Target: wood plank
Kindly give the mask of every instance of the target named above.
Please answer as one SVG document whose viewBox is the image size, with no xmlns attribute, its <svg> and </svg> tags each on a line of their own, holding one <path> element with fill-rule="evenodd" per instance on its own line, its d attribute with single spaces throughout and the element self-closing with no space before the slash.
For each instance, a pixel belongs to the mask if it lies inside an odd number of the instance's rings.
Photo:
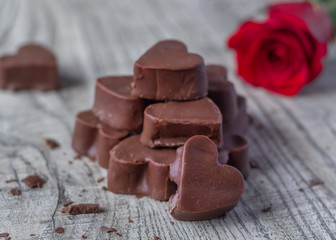
<svg viewBox="0 0 336 240">
<path fill-rule="evenodd" d="M 233 54 L 224 48 L 224 41 L 237 26 L 240 21 L 248 16 L 256 15 L 258 10 L 272 0 L 198 1 L 159 1 L 149 0 L 141 1 L 37 0 L 32 1 L 18 0 L 2 0 L 0 4 L 0 54 L 15 52 L 19 45 L 32 41 L 41 43 L 51 48 L 58 57 L 63 87 L 60 91 L 44 93 L 33 91 L 12 92 L 0 90 L 0 232 L 9 232 L 12 239 L 79 239 L 84 234 L 90 239 L 114 239 L 118 236 L 100 231 L 100 225 L 113 226 L 123 235 L 120 239 L 154 239 L 154 235 L 166 239 L 336 239 L 336 223 L 335 184 L 336 178 L 336 113 L 334 105 L 336 100 L 334 80 L 336 55 L 335 44 L 330 47 L 332 51 L 326 62 L 326 70 L 318 82 L 311 84 L 295 100 L 277 96 L 249 87 L 238 80 L 234 73 Z M 173 219 L 166 211 L 168 207 L 166 202 L 157 202 L 147 198 L 137 199 L 133 196 L 114 194 L 100 190 L 107 182 L 97 183 L 98 178 L 106 175 L 106 171 L 87 159 L 73 160 L 75 154 L 70 146 L 75 117 L 78 111 L 90 108 L 93 102 L 95 78 L 111 74 L 132 74 L 133 62 L 156 41 L 168 38 L 176 38 L 185 42 L 191 51 L 201 53 L 207 63 L 221 63 L 228 66 L 230 78 L 235 84 L 239 92 L 248 98 L 249 111 L 255 120 L 248 133 L 248 138 L 251 144 L 251 158 L 258 160 L 263 168 L 253 170 L 246 184 L 246 189 L 238 206 L 223 219 L 195 222 L 180 222 Z M 65 215 L 60 212 L 62 202 L 69 199 L 77 203 L 84 202 L 99 203 L 104 210 L 98 214 L 71 216 Z M 4 183 L 9 179 L 20 179 L 37 172 L 47 180 L 42 189 L 30 189 L 20 182 Z M 44 137 L 55 138 L 61 145 L 60 149 L 50 150 L 43 145 Z M 309 188 L 309 180 L 319 177 L 326 184 Z M 22 191 L 22 196 L 12 196 L 7 192 L 15 186 Z M 53 232 L 58 225 L 64 227 L 65 231 L 61 236 Z M 271 211 L 266 213 L 261 210 L 272 205 Z M 135 223 L 128 223 L 129 218 Z"/>
</svg>

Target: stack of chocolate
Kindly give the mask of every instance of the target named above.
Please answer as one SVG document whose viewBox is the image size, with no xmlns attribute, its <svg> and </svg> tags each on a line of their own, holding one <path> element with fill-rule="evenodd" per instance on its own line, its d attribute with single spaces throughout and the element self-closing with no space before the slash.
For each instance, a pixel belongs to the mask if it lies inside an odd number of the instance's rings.
<svg viewBox="0 0 336 240">
<path fill-rule="evenodd" d="M 73 147 L 77 153 L 97 160 L 100 166 L 108 169 L 108 189 L 115 193 L 147 196 L 160 201 L 169 200 L 169 209 L 172 216 L 179 220 L 199 220 L 219 217 L 234 207 L 242 194 L 244 187 L 243 176 L 247 177 L 249 170 L 247 151 L 248 145 L 242 136 L 247 128 L 246 102 L 243 97 L 237 96 L 233 85 L 227 80 L 225 67 L 215 65 L 205 66 L 202 57 L 188 52 L 186 46 L 181 42 L 171 40 L 158 42 L 134 63 L 134 76 L 105 77 L 97 80 L 95 101 L 92 110 L 78 113 L 73 139 Z"/>
</svg>

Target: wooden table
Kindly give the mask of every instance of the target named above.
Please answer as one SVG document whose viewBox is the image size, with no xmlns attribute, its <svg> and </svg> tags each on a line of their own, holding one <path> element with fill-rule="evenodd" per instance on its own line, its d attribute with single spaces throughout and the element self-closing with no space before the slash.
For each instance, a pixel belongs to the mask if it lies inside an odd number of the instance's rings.
<svg viewBox="0 0 336 240">
<path fill-rule="evenodd" d="M 9 92 L 3 89 L 0 93 L 0 232 L 9 232 L 12 239 L 80 239 L 83 234 L 90 239 L 119 239 L 117 235 L 100 232 L 100 225 L 113 226 L 123 235 L 120 239 L 154 239 L 154 235 L 164 239 L 336 239 L 336 120 L 335 43 L 330 49 L 331 56 L 325 60 L 325 70 L 320 79 L 309 86 L 297 97 L 292 99 L 275 96 L 264 91 L 246 86 L 234 74 L 234 64 L 232 53 L 224 47 L 224 41 L 242 19 L 254 14 L 268 1 L 252 0 L 227 1 L 215 0 L 160 1 L 150 0 L 143 1 L 71 0 L 0 0 L 0 53 L 14 53 L 21 44 L 28 42 L 42 43 L 53 50 L 58 57 L 63 86 L 60 91 L 43 93 L 36 91 Z M 238 206 L 223 219 L 197 222 L 177 222 L 169 216 L 166 202 L 157 202 L 147 198 L 137 199 L 133 196 L 115 194 L 100 190 L 107 182 L 96 183 L 98 178 L 106 175 L 106 171 L 87 159 L 73 160 L 75 154 L 70 146 L 76 112 L 92 107 L 95 79 L 100 76 L 115 74 L 132 74 L 133 63 L 146 49 L 159 40 L 173 38 L 184 41 L 191 51 L 201 54 L 207 63 L 220 63 L 229 67 L 231 79 L 235 84 L 239 92 L 247 97 L 250 112 L 254 119 L 247 136 L 250 142 L 250 156 L 261 164 L 261 169 L 253 169 L 246 183 L 246 189 Z M 61 203 L 68 199 L 78 202 L 99 203 L 104 211 L 98 214 L 71 216 L 60 213 Z M 42 189 L 29 189 L 19 181 L 27 176 L 36 173 L 48 180 Z M 62 146 L 52 151 L 43 145 L 43 138 L 55 138 Z M 323 185 L 309 187 L 310 179 L 319 178 L 325 181 Z M 22 196 L 13 196 L 8 193 L 10 189 L 16 187 L 22 191 Z M 61 226 L 66 230 L 63 234 L 54 234 L 54 229 Z M 17 182 L 5 183 L 8 179 L 17 179 Z M 263 212 L 269 205 L 272 211 Z M 135 223 L 128 223 L 129 218 Z"/>
</svg>

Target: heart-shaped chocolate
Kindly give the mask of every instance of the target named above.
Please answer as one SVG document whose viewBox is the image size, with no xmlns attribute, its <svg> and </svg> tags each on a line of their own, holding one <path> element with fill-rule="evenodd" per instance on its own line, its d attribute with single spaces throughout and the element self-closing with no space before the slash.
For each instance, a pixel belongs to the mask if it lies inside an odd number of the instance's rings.
<svg viewBox="0 0 336 240">
<path fill-rule="evenodd" d="M 208 80 L 208 97 L 214 101 L 221 111 L 223 118 L 223 130 L 224 134 L 237 134 L 241 135 L 245 134 L 247 128 L 248 122 L 248 117 L 246 111 L 246 102 L 245 98 L 237 95 L 234 86 L 231 82 L 227 80 L 227 71 L 225 67 L 220 65 L 207 65 L 206 68 Z"/>
<path fill-rule="evenodd" d="M 158 103 L 150 105 L 145 109 L 144 118 L 143 130 L 141 134 L 141 142 L 145 145 L 151 147 L 177 147 L 182 145 L 191 137 L 195 135 L 205 135 L 209 137 L 219 146 L 221 146 L 222 138 L 222 116 L 219 109 L 213 101 L 208 98 L 203 98 L 198 100 L 178 102 L 174 101 L 163 103 Z"/>
<path fill-rule="evenodd" d="M 112 128 L 126 130 L 130 132 L 140 130 L 142 126 L 143 116 L 143 112 L 145 104 L 144 101 L 131 95 L 131 88 L 132 76 L 107 76 L 109 77 L 98 78 L 96 84 L 96 89 L 95 100 L 94 105 L 92 109 L 93 113 L 103 122 Z"/>
<path fill-rule="evenodd" d="M 129 134 L 126 130 L 118 130 L 111 128 L 102 122 L 94 115 L 92 111 L 84 111 L 77 114 L 75 128 L 72 141 L 72 147 L 77 153 L 81 155 L 85 155 L 93 159 L 97 159 L 98 162 L 101 167 L 108 168 L 109 160 L 110 157 L 109 154 L 110 149 Z"/>
<path fill-rule="evenodd" d="M 156 100 L 192 100 L 207 96 L 207 81 L 204 63 L 202 57 L 196 54 L 188 53 L 187 48 L 182 42 L 171 40 L 165 40 L 157 43 L 136 61 L 134 65 L 134 74 L 132 95 L 142 98 Z"/>
<path fill-rule="evenodd" d="M 15 90 L 26 89 L 36 89 L 44 91 L 53 90 L 59 88 L 59 81 L 57 73 L 57 66 L 55 58 L 51 52 L 39 45 L 29 44 L 31 45 L 26 45 L 19 49 L 16 55 L 0 57 L 0 88 Z"/>
<path fill-rule="evenodd" d="M 168 200 L 168 198 L 176 191 L 176 185 L 170 181 L 169 174 L 170 165 L 174 162 L 176 155 L 176 149 L 152 149 L 141 144 L 139 139 L 139 135 L 134 135 L 123 140 L 110 151 L 110 160 L 108 174 L 108 190 L 109 190 L 115 193 L 140 195 L 141 196 L 147 196 L 160 201 Z"/>
<path fill-rule="evenodd" d="M 177 154 L 176 161 L 172 164 L 170 174 L 171 178 L 178 186 L 176 193 L 169 199 L 169 210 L 172 216 L 176 219 L 186 221 L 210 219 L 218 217 L 231 210 L 236 205 L 242 194 L 244 189 L 244 182 L 242 174 L 236 168 L 223 164 L 219 164 L 217 160 L 218 154 L 216 145 L 208 137 L 197 135 L 192 137 L 186 142 L 184 146 L 177 149 Z"/>
</svg>

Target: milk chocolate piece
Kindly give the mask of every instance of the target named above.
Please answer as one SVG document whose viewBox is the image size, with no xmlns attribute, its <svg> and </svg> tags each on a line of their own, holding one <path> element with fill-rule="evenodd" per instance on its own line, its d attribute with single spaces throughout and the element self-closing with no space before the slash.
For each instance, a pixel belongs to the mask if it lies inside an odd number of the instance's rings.
<svg viewBox="0 0 336 240">
<path fill-rule="evenodd" d="M 108 173 L 108 190 L 109 190 L 115 193 L 126 194 L 131 194 L 143 196 L 147 196 L 160 201 L 168 200 L 169 196 L 175 192 L 176 188 L 175 184 L 170 181 L 169 176 L 169 172 L 170 164 L 175 160 L 176 154 L 176 149 L 152 149 L 141 144 L 139 139 L 139 135 L 134 135 L 122 141 L 111 150 L 110 154 L 111 156 Z"/>
<path fill-rule="evenodd" d="M 227 80 L 227 71 L 225 67 L 220 65 L 207 65 L 206 68 L 208 80 L 208 97 L 214 101 L 219 108 L 222 114 L 223 122 L 223 132 L 229 134 L 229 133 L 243 135 L 246 131 L 248 123 L 248 116 L 246 112 L 246 103 L 245 98 L 237 95 L 233 84 Z"/>
<path fill-rule="evenodd" d="M 232 209 L 236 205 L 244 190 L 244 182 L 243 177 L 237 169 L 228 165 L 218 163 L 217 159 L 218 155 L 216 145 L 208 137 L 196 135 L 192 137 L 186 142 L 184 146 L 177 149 L 177 154 L 176 161 L 172 164 L 170 174 L 171 178 L 177 185 L 177 191 L 169 200 L 169 210 L 172 216 L 176 219 L 186 221 L 210 219 L 221 216 Z"/>
<path fill-rule="evenodd" d="M 232 166 L 236 168 L 241 172 L 245 179 L 247 178 L 250 172 L 250 167 L 248 155 L 248 144 L 246 140 L 241 136 L 237 135 L 224 135 L 223 139 L 224 145 L 224 149 L 226 149 L 229 153 L 229 158 L 227 164 Z"/>
<path fill-rule="evenodd" d="M 15 55 L 9 56 L 4 56 L 0 58 L 0 88 L 13 90 L 30 89 L 35 89 L 43 91 L 52 90 L 59 88 L 59 83 L 56 60 L 51 52 L 39 45 L 29 44 L 21 47 Z"/>
<path fill-rule="evenodd" d="M 204 98 L 195 101 L 175 102 L 159 103 L 150 105 L 145 109 L 143 130 L 140 139 L 143 144 L 150 147 L 177 147 L 183 145 L 190 136 L 197 135 L 205 135 L 211 138 L 217 145 L 221 146 L 222 136 L 222 117 L 219 108 L 208 98 Z"/>
<path fill-rule="evenodd" d="M 63 213 L 67 213 L 71 215 L 85 214 L 94 213 L 98 212 L 99 210 L 99 204 L 89 204 L 85 203 L 87 204 L 83 204 L 71 205 L 67 207 L 63 208 L 62 208 L 61 212 Z"/>
<path fill-rule="evenodd" d="M 172 40 L 168 40 L 159 42 L 152 47 L 134 63 L 134 78 L 132 86 L 132 95 L 141 98 L 157 100 L 191 100 L 201 98 L 207 96 L 207 81 L 204 63 L 202 57 L 196 54 L 188 53 L 185 44 L 181 42 Z"/>
<path fill-rule="evenodd" d="M 64 232 L 64 228 L 63 227 L 60 227 L 56 228 L 54 232 L 58 234 L 60 234 Z"/>
<path fill-rule="evenodd" d="M 10 190 L 11 195 L 16 196 L 17 196 L 21 195 L 21 191 L 19 189 L 15 188 L 14 188 Z"/>
<path fill-rule="evenodd" d="M 91 111 L 85 111 L 79 113 L 76 118 L 76 124 L 73 136 L 72 145 L 73 148 L 78 154 L 85 155 L 93 159 L 97 159 L 100 166 L 108 169 L 109 157 L 110 159 L 109 152 L 111 148 L 128 135 L 128 132 L 124 130 L 117 130 L 109 127 L 105 124 L 100 121 Z"/>
<path fill-rule="evenodd" d="M 119 129 L 123 129 L 129 131 L 135 131 L 141 129 L 143 117 L 144 103 L 141 99 L 131 96 L 131 90 L 132 76 L 111 76 L 97 79 L 96 86 L 96 90 L 94 106 L 93 105 L 92 111 L 97 118 L 102 122 L 112 128 Z"/>
<path fill-rule="evenodd" d="M 33 188 L 42 188 L 42 187 L 45 182 L 39 175 L 31 175 L 21 180 L 21 182 L 25 183 L 28 187 Z"/>
</svg>

